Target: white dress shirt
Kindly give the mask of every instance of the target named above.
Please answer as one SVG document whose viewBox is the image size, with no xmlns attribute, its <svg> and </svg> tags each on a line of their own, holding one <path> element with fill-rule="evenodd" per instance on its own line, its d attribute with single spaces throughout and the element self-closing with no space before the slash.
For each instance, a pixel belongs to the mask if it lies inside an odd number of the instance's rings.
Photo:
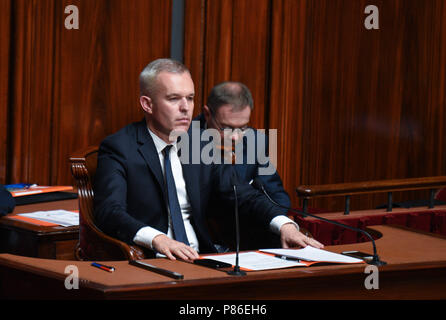
<svg viewBox="0 0 446 320">
<path fill-rule="evenodd" d="M 172 147 L 170 150 L 170 157 L 173 177 L 174 177 L 178 199 L 184 223 L 186 233 L 190 246 L 198 252 L 198 248 L 199 246 L 197 237 L 191 223 L 191 210 L 190 201 L 187 192 L 181 163 L 177 153 L 177 147 L 176 143 L 172 143 Z M 139 229 L 133 240 L 136 244 L 153 249 L 152 241 L 157 236 L 164 233 L 156 229 L 149 226 Z M 294 224 L 299 231 L 299 227 L 296 223 L 285 215 L 280 215 L 271 220 L 270 227 L 271 231 L 277 234 L 280 234 L 280 229 L 283 224 L 290 223 Z M 162 152 L 168 144 L 160 138 L 149 129 L 148 130 L 153 140 L 158 154 L 162 170 L 164 177 L 164 157 Z M 169 211 L 169 219 L 167 236 L 173 238 L 172 224 Z"/>
<path fill-rule="evenodd" d="M 175 183 L 178 201 L 180 206 L 187 238 L 191 247 L 197 251 L 198 251 L 198 240 L 191 223 L 191 210 L 190 201 L 187 192 L 181 163 L 177 153 L 177 146 L 175 141 L 170 150 L 170 158 L 172 173 Z M 140 229 L 136 234 L 134 238 L 134 243 L 153 249 L 152 240 L 157 236 L 164 233 L 149 226 Z M 160 138 L 149 129 L 149 132 L 154 142 L 159 158 L 163 174 L 163 177 L 165 172 L 164 163 L 164 156 L 162 152 L 168 144 Z M 169 208 L 167 208 L 169 215 L 169 219 L 167 236 L 173 239 L 173 231 Z"/>
</svg>

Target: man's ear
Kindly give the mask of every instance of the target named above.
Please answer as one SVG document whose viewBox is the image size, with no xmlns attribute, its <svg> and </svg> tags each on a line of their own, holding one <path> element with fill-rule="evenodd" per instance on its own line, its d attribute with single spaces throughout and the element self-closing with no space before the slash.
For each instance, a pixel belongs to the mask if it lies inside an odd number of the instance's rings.
<svg viewBox="0 0 446 320">
<path fill-rule="evenodd" d="M 150 97 L 146 96 L 140 96 L 140 104 L 142 108 L 145 113 L 152 114 L 152 102 Z"/>
<path fill-rule="evenodd" d="M 209 124 L 211 116 L 211 113 L 209 107 L 206 105 L 204 105 L 203 108 L 203 112 L 206 122 Z"/>
</svg>

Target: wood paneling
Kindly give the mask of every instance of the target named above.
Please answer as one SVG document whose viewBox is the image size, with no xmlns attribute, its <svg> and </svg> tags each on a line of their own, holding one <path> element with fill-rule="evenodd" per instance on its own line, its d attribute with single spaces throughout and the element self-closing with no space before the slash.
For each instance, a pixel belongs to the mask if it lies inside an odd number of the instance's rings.
<svg viewBox="0 0 446 320">
<path fill-rule="evenodd" d="M 307 18 L 305 1 L 273 1 L 272 16 L 272 40 L 270 69 L 271 67 L 269 111 L 269 127 L 278 130 L 277 141 L 278 158 L 277 169 L 292 200 L 295 199 L 294 190 L 297 181 L 301 181 L 302 157 L 304 142 L 303 122 L 308 120 L 303 118 L 304 106 L 303 101 L 306 83 L 304 69 L 306 61 L 302 44 L 305 43 L 306 31 L 305 25 Z"/>
<path fill-rule="evenodd" d="M 0 183 L 4 185 L 6 179 L 8 152 L 8 140 L 9 136 L 8 131 L 9 125 L 8 121 L 9 113 L 8 107 L 9 103 L 9 78 L 11 74 L 9 66 L 11 33 L 11 1 L 0 1 L 0 40 L 1 38 L 0 47 Z"/>
<path fill-rule="evenodd" d="M 66 0 L 63 5 L 77 4 L 81 15 L 81 30 L 69 30 L 61 28 L 57 48 L 58 64 L 56 86 L 60 86 L 56 92 L 57 107 L 54 114 L 54 134 L 55 140 L 52 152 L 53 169 L 51 180 L 57 183 L 65 182 L 70 174 L 67 159 L 74 150 L 90 145 L 99 144 L 103 138 L 131 122 L 141 120 L 143 116 L 138 100 L 139 94 L 138 75 L 151 60 L 169 55 L 171 5 L 170 1 L 161 1 L 133 0 L 131 5 L 127 2 L 119 0 L 76 1 Z M 63 25 L 63 19 L 58 22 Z"/>
<path fill-rule="evenodd" d="M 205 52 L 204 42 L 206 26 L 205 22 L 206 0 L 189 0 L 185 2 L 185 11 L 184 26 L 185 30 L 184 35 L 185 39 L 184 44 L 184 64 L 189 68 L 195 87 L 195 100 L 194 117 L 201 113 L 202 105 L 205 100 L 205 93 L 203 93 L 204 65 L 203 59 Z"/>
<path fill-rule="evenodd" d="M 32 183 L 49 183 L 52 140 L 51 123 L 53 100 L 52 96 L 54 81 L 54 66 L 52 62 L 54 57 L 54 36 L 56 29 L 54 23 L 55 8 L 53 0 L 34 1 L 20 0 L 12 2 L 13 13 L 12 17 L 15 30 L 12 44 L 14 55 L 11 60 L 11 68 L 14 72 L 11 91 L 11 107 L 10 111 L 12 116 L 11 131 L 10 180 L 14 182 L 28 181 Z"/>
<path fill-rule="evenodd" d="M 68 161 L 69 155 L 76 150 L 99 142 L 105 137 L 130 122 L 142 119 L 138 98 L 139 94 L 138 75 L 145 65 L 153 59 L 169 56 L 171 1 L 143 0 L 133 0 L 130 5 L 127 1 L 115 0 L 65 0 L 13 1 L 1 0 L 9 5 L 14 33 L 2 30 L 2 51 L 11 50 L 9 67 L 13 74 L 12 81 L 8 80 L 8 71 L 2 68 L 1 81 L 3 91 L 5 78 L 12 93 L 9 108 L 11 115 L 11 144 L 5 148 L 3 133 L 1 150 L 12 150 L 8 157 L 11 161 L 6 170 L 3 152 L 0 161 L 1 171 L 8 171 L 7 182 L 17 182 L 26 181 L 41 184 L 72 184 Z M 67 5 L 76 5 L 79 10 L 79 30 L 65 28 L 64 22 L 67 15 L 63 12 Z M 5 132 L 3 116 L 6 111 L 2 101 L 1 113 L 2 119 L 1 133 Z M 11 33 L 14 39 L 10 48 L 8 37 Z M 2 25 L 8 26 L 8 20 L 2 21 Z"/>
<path fill-rule="evenodd" d="M 445 5 L 443 1 L 374 1 L 380 10 L 380 30 L 367 30 L 363 27 L 364 11 L 367 1 L 311 1 L 307 11 L 306 40 L 304 44 L 306 59 L 304 72 L 306 85 L 303 98 L 304 120 L 301 182 L 291 181 L 295 184 L 318 184 L 444 175 L 446 168 L 444 134 L 445 106 L 444 93 L 446 89 L 444 81 L 446 73 L 444 54 L 446 47 Z M 373 201 L 371 197 L 361 203 L 365 207 L 373 207 Z"/>
<path fill-rule="evenodd" d="M 254 109 L 251 116 L 251 125 L 260 128 L 267 128 L 267 124 L 265 120 L 266 110 L 266 103 L 269 95 L 268 91 L 269 49 L 270 5 L 268 0 L 247 0 L 245 1 L 234 1 L 233 8 L 233 19 L 231 65 L 231 76 L 232 80 L 241 82 L 247 85 L 252 92 L 254 103 Z"/>
<path fill-rule="evenodd" d="M 251 119 L 251 124 L 256 127 L 265 128 L 266 102 L 268 98 L 268 87 L 269 33 L 269 16 L 270 0 L 249 0 L 243 1 L 225 0 L 186 1 L 185 62 L 191 69 L 195 82 L 198 93 L 194 114 L 199 114 L 212 87 L 221 82 L 230 80 L 244 82 L 252 92 L 255 106 Z M 197 59 L 197 55 L 201 56 L 201 66 Z"/>
</svg>

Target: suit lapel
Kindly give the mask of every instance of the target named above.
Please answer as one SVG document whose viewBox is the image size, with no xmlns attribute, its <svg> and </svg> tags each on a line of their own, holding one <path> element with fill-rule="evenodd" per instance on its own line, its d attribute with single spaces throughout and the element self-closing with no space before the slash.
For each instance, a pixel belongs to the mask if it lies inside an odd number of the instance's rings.
<svg viewBox="0 0 446 320">
<path fill-rule="evenodd" d="M 145 120 L 138 125 L 137 138 L 138 142 L 140 146 L 138 150 L 146 162 L 148 166 L 152 172 L 160 186 L 163 191 L 164 189 L 164 180 L 161 167 L 159 158 L 154 142 L 147 129 Z"/>
<path fill-rule="evenodd" d="M 137 136 L 137 140 L 140 145 L 138 151 L 142 156 L 155 177 L 164 193 L 164 178 L 163 176 L 159 158 L 154 142 L 147 129 L 145 121 L 143 121 L 138 125 Z M 186 190 L 189 197 L 191 207 L 193 215 L 200 214 L 200 186 L 199 182 L 200 176 L 200 165 L 194 164 L 182 164 L 183 174 L 186 185 Z"/>
</svg>

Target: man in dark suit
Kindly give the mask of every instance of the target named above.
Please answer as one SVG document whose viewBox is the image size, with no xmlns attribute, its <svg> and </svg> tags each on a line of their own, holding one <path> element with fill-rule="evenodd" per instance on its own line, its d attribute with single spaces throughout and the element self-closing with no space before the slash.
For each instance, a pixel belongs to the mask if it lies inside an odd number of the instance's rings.
<svg viewBox="0 0 446 320">
<path fill-rule="evenodd" d="M 223 144 L 225 139 L 232 139 L 235 144 L 242 143 L 242 152 L 240 162 L 234 166 L 240 179 L 248 183 L 257 178 L 261 179 L 269 195 L 278 203 L 285 207 L 291 207 L 290 199 L 275 168 L 267 158 L 268 142 L 267 136 L 257 130 L 248 126 L 254 105 L 252 94 L 247 86 L 240 82 L 228 81 L 216 85 L 212 89 L 203 108 L 203 112 L 193 120 L 200 120 L 200 127 L 204 129 L 211 128 L 219 131 Z M 270 247 L 280 245 L 279 239 L 271 232 L 256 222 L 247 220 L 241 217 L 242 235 L 246 240 L 242 239 L 241 244 L 242 249 L 254 249 L 250 244 L 254 243 L 254 246 Z M 226 214 L 216 205 L 211 211 L 219 226 L 226 225 L 226 229 L 234 223 L 232 216 Z M 218 233 L 216 237 L 223 243 L 231 242 L 234 237 L 231 233 L 224 234 Z M 265 170 L 270 167 L 274 170 Z M 249 138 L 245 133 L 251 134 Z M 283 210 L 283 214 L 288 213 Z M 265 173 L 261 170 L 268 171 Z"/>
<path fill-rule="evenodd" d="M 0 185 L 0 216 L 5 215 L 13 211 L 15 207 L 15 201 L 13 197 L 9 191 L 2 185 Z"/>
<path fill-rule="evenodd" d="M 227 165 L 205 165 L 201 163 L 182 163 L 179 158 L 177 140 L 178 135 L 187 131 L 190 125 L 194 106 L 194 87 L 189 70 L 181 63 L 168 59 L 159 59 L 150 63 L 140 74 L 140 103 L 145 116 L 144 121 L 131 124 L 105 139 L 100 145 L 94 185 L 95 199 L 95 219 L 100 229 L 112 236 L 129 243 L 134 243 L 146 247 L 171 259 L 179 258 L 189 261 L 196 259 L 199 253 L 217 252 L 206 225 L 206 210 L 213 199 L 222 198 L 233 208 L 233 196 L 231 182 L 231 167 Z M 269 225 L 280 235 L 283 247 L 312 245 L 318 247 L 323 246 L 316 241 L 308 238 L 298 231 L 298 227 L 278 210 L 259 192 L 255 190 L 248 184 L 239 184 L 238 193 L 240 213 L 244 215 L 250 215 L 257 220 Z"/>
</svg>

